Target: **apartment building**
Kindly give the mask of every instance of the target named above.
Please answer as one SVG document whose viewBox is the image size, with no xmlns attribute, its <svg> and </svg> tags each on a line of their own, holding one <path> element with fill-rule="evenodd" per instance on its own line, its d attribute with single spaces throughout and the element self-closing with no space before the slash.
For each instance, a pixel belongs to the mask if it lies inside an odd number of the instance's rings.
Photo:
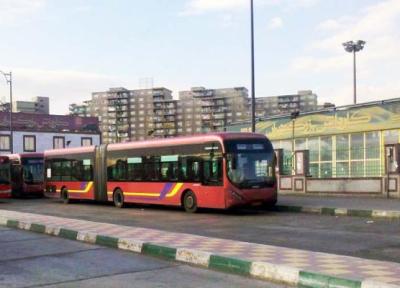
<svg viewBox="0 0 400 288">
<path fill-rule="evenodd" d="M 249 105 L 248 90 L 244 87 L 227 88 L 217 89 L 208 89 L 204 87 L 193 87 L 189 90 L 180 92 L 177 112 L 177 131 L 179 135 L 188 135 L 213 131 L 224 131 L 226 126 L 232 123 L 243 121 L 249 118 Z"/>
<path fill-rule="evenodd" d="M 275 96 L 269 97 L 262 97 L 256 98 L 256 117 L 263 118 L 276 115 L 289 114 L 296 111 L 305 112 L 313 111 L 318 109 L 317 99 L 317 95 L 310 90 L 301 90 L 296 94 Z"/>
<path fill-rule="evenodd" d="M 103 143 L 111 143 L 159 138 L 174 137 L 180 135 L 189 135 L 213 131 L 224 131 L 227 125 L 249 119 L 249 102 L 247 89 L 243 87 L 218 89 L 207 89 L 203 87 L 194 87 L 187 91 L 180 91 L 178 100 L 173 99 L 171 90 L 163 87 L 158 88 L 130 90 L 121 87 L 117 88 L 111 88 L 107 91 L 92 93 L 92 99 L 81 104 L 70 104 L 70 114 L 77 116 L 93 116 L 98 117 L 100 130 L 102 134 Z"/>
<path fill-rule="evenodd" d="M 110 88 L 109 91 L 92 93 L 92 99 L 88 107 L 90 115 L 98 117 L 102 134 L 103 143 L 110 143 L 140 140 L 159 137 L 160 138 L 176 136 L 176 113 L 177 101 L 172 99 L 172 91 L 162 87 L 158 88 L 130 90 L 121 87 L 119 88 Z"/>
<path fill-rule="evenodd" d="M 36 114 L 49 114 L 49 98 L 47 97 L 43 97 L 40 96 L 33 98 L 32 101 L 17 101 L 13 102 L 13 112 L 33 113 Z"/>
<path fill-rule="evenodd" d="M 69 115 L 83 117 L 90 117 L 91 113 L 90 109 L 91 105 L 91 100 L 87 100 L 80 104 L 78 104 L 74 103 L 69 105 Z"/>
</svg>

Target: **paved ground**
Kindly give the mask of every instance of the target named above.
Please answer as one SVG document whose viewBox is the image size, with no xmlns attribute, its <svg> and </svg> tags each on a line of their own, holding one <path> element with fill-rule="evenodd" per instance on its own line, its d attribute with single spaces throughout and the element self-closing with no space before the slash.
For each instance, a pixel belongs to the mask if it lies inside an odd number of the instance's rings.
<svg viewBox="0 0 400 288">
<path fill-rule="evenodd" d="M 285 195 L 281 195 L 279 198 L 278 205 L 299 206 L 327 207 L 338 208 L 358 209 L 367 210 L 389 210 L 400 211 L 400 199 L 375 198 L 365 197 L 357 197 L 323 196 L 313 195 L 301 196 Z"/>
<path fill-rule="evenodd" d="M 134 206 L 124 209 L 118 209 L 110 205 L 106 205 L 90 203 L 81 203 L 65 205 L 56 200 L 46 199 L 34 199 L 30 200 L 11 200 L 0 204 L 0 209 L 5 209 L 101 222 L 140 227 L 159 229 L 174 232 L 178 232 L 264 244 L 359 257 L 400 263 L 400 220 L 372 220 L 368 218 L 356 217 L 338 217 L 307 214 L 271 212 L 265 211 L 244 211 L 228 212 L 207 210 L 197 214 L 188 214 L 179 209 L 149 206 Z"/>
<path fill-rule="evenodd" d="M 119 243 L 129 243 L 135 246 L 134 251 L 162 255 L 171 259 L 179 259 L 180 255 L 187 255 L 187 252 L 178 252 L 186 249 L 203 255 L 207 254 L 212 256 L 198 256 L 194 262 L 192 256 L 185 258 L 192 263 L 207 263 L 202 265 L 209 267 L 225 267 L 224 270 L 237 270 L 241 273 L 268 277 L 261 271 L 266 271 L 267 267 L 285 267 L 285 281 L 299 283 L 298 281 L 287 279 L 289 271 L 294 271 L 295 276 L 289 276 L 290 279 L 300 277 L 300 284 L 306 283 L 315 277 L 314 275 L 328 275 L 337 279 L 335 285 L 341 283 L 341 279 L 348 279 L 353 283 L 345 287 L 353 287 L 365 282 L 375 281 L 400 285 L 400 264 L 392 262 L 371 260 L 359 258 L 266 245 L 231 240 L 212 237 L 197 236 L 190 234 L 167 232 L 163 230 L 159 230 L 119 225 L 59 217 L 5 210 L 0 210 L 0 220 L 10 226 L 45 232 L 65 237 L 119 247 Z M 276 273 L 275 268 L 267 273 Z M 313 284 L 311 287 L 320 287 Z M 125 248 L 127 244 L 123 244 Z M 324 283 L 321 287 L 325 287 Z"/>
<path fill-rule="evenodd" d="M 238 276 L 220 273 L 208 270 L 201 269 L 131 253 L 78 242 L 50 236 L 5 228 L 0 228 L 0 287 L 119 287 L 266 287 L 277 288 L 281 286 Z"/>
</svg>

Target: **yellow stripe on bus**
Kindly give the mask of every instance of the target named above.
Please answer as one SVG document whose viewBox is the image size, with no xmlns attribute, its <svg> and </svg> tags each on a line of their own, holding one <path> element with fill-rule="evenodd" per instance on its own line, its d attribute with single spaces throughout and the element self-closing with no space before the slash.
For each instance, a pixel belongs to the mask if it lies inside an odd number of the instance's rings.
<svg viewBox="0 0 400 288">
<path fill-rule="evenodd" d="M 68 193 L 88 193 L 92 187 L 93 186 L 93 182 L 88 182 L 85 189 L 83 190 L 68 190 Z"/>
<path fill-rule="evenodd" d="M 183 185 L 183 183 L 177 183 L 172 191 L 165 196 L 167 197 L 171 197 L 175 196 Z"/>
<path fill-rule="evenodd" d="M 138 196 L 155 197 L 159 197 L 160 195 L 160 193 L 148 192 L 123 192 L 123 195 L 130 196 Z M 165 196 L 168 197 L 172 197 L 176 195 L 181 187 L 183 186 L 183 183 L 177 183 L 171 192 L 170 192 Z M 108 191 L 107 193 L 108 195 L 112 195 L 113 193 L 113 191 Z"/>
</svg>

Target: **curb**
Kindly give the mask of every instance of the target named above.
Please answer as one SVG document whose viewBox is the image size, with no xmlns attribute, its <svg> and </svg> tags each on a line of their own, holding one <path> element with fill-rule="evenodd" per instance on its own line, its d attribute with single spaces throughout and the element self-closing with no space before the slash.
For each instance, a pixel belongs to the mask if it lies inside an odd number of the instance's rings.
<svg viewBox="0 0 400 288">
<path fill-rule="evenodd" d="M 0 217 L 0 225 L 12 228 L 61 237 L 67 239 L 119 249 L 156 257 L 171 261 L 175 261 L 213 270 L 245 276 L 305 288 L 400 288 L 400 286 L 378 282 L 366 279 L 362 281 L 341 278 L 303 270 L 293 267 L 264 262 L 252 262 L 242 259 L 233 258 L 188 248 L 177 248 L 139 241 L 133 238 L 118 238 L 110 236 L 97 234 L 89 231 L 82 231 L 67 229 L 60 226 L 46 225 L 38 223 L 33 223 Z"/>
<path fill-rule="evenodd" d="M 284 212 L 304 213 L 324 215 L 337 216 L 344 216 L 365 217 L 369 218 L 392 219 L 400 219 L 400 211 L 382 210 L 374 210 L 352 209 L 343 208 L 327 207 L 305 206 L 275 205 L 275 211 Z"/>
</svg>

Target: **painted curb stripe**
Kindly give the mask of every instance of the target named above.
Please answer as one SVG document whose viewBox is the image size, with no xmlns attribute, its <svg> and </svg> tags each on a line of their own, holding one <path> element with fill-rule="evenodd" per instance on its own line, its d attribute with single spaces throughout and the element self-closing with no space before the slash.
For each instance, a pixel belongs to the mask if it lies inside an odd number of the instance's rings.
<svg viewBox="0 0 400 288">
<path fill-rule="evenodd" d="M 169 247 L 156 245 L 148 243 L 144 243 L 142 247 L 142 253 L 145 254 L 171 260 L 175 260 L 176 256 L 176 252 L 177 250 L 178 249 Z"/>
<path fill-rule="evenodd" d="M 186 248 L 174 248 L 148 243 L 144 243 L 134 239 L 126 239 L 100 235 L 91 232 L 77 231 L 50 225 L 47 226 L 39 223 L 27 223 L 12 219 L 8 219 L 4 217 L 3 225 L 11 228 L 22 229 L 28 228 L 30 231 L 58 236 L 68 239 L 80 241 L 85 241 L 90 235 L 91 243 L 124 250 L 129 250 L 135 252 L 163 258 L 167 260 L 173 260 L 185 262 L 208 268 L 230 273 L 248 276 L 253 276 L 265 280 L 276 281 L 304 288 L 399 288 L 400 286 L 380 282 L 368 279 L 362 281 L 340 278 L 312 272 L 300 271 L 294 267 L 278 265 L 272 263 L 262 262 L 252 262 L 241 259 L 232 258 L 218 255 L 212 255 L 208 252 L 193 250 Z"/>
<path fill-rule="evenodd" d="M 321 214 L 325 215 L 329 215 L 334 216 L 335 214 L 335 208 L 323 207 L 321 210 Z"/>
<path fill-rule="evenodd" d="M 19 227 L 19 221 L 15 220 L 9 220 L 11 219 L 7 220 L 7 227 L 14 228 L 18 229 Z"/>
<path fill-rule="evenodd" d="M 352 209 L 348 209 L 347 214 L 349 216 L 366 217 L 371 217 L 372 215 L 372 210 L 362 210 Z"/>
<path fill-rule="evenodd" d="M 32 223 L 29 230 L 33 232 L 40 233 L 45 233 L 46 227 L 44 225 L 35 223 Z"/>
<path fill-rule="evenodd" d="M 206 267 L 210 266 L 209 265 L 211 253 L 192 249 L 183 248 L 179 248 L 177 249 L 176 260 L 179 261 L 189 263 L 200 266 Z"/>
<path fill-rule="evenodd" d="M 62 228 L 61 228 L 58 235 L 61 237 L 72 240 L 77 240 L 77 236 L 78 232 L 73 230 Z"/>
<path fill-rule="evenodd" d="M 118 238 L 108 236 L 98 235 L 97 234 L 95 244 L 105 246 L 112 248 L 118 248 Z"/>
<path fill-rule="evenodd" d="M 300 206 L 289 206 L 281 205 L 277 205 L 276 207 L 275 205 L 275 209 L 278 211 L 283 212 L 300 212 L 302 211 L 302 207 Z"/>
<path fill-rule="evenodd" d="M 250 275 L 251 263 L 251 262 L 243 260 L 215 255 L 211 255 L 209 264 L 209 268 L 217 270 L 236 274 L 245 275 Z"/>
<path fill-rule="evenodd" d="M 279 205 L 275 205 L 275 211 L 282 212 L 307 213 L 326 215 L 337 216 L 345 216 L 377 218 L 400 219 L 400 211 L 380 210 L 374 210 L 352 209 L 342 208 L 328 207 L 306 206 L 299 206 Z"/>
<path fill-rule="evenodd" d="M 299 276 L 299 280 L 298 287 L 305 288 L 361 288 L 361 281 L 352 280 L 340 278 L 309 272 L 304 271 L 300 271 Z"/>
</svg>

